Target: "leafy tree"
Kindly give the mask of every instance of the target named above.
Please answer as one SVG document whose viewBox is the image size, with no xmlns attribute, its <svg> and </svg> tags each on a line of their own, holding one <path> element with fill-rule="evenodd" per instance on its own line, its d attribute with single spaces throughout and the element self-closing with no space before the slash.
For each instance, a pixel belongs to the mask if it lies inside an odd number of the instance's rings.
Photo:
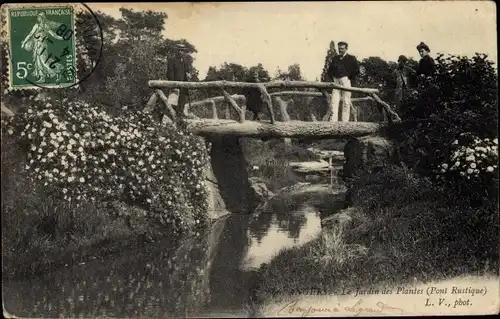
<svg viewBox="0 0 500 319">
<path fill-rule="evenodd" d="M 210 66 L 205 77 L 205 81 L 214 81 L 221 80 L 241 82 L 245 82 L 256 72 L 258 73 L 259 81 L 264 82 L 269 81 L 269 74 L 260 62 L 258 65 L 247 68 L 241 64 L 224 62 L 218 69 L 216 66 Z M 241 94 L 243 90 L 235 88 L 228 88 L 227 91 L 231 94 Z M 209 96 L 216 96 L 221 94 L 218 90 L 210 89 L 206 91 Z"/>
<path fill-rule="evenodd" d="M 327 71 L 333 59 L 333 57 L 337 55 L 337 52 L 335 46 L 335 42 L 331 40 L 330 45 L 325 58 L 325 61 L 321 76 L 321 82 L 329 82 L 334 80 L 330 79 L 327 74 Z"/>
<path fill-rule="evenodd" d="M 158 38 L 164 29 L 165 20 L 168 18 L 167 14 L 160 12 L 154 12 L 150 10 L 142 12 L 136 12 L 132 9 L 121 8 L 120 11 L 122 18 L 120 22 L 121 26 L 122 37 L 127 40 L 138 41 L 145 38 Z"/>
<path fill-rule="evenodd" d="M 301 74 L 300 65 L 298 64 L 293 64 L 289 66 L 288 67 L 288 71 L 284 72 L 278 68 L 274 77 L 274 79 L 278 80 L 299 81 L 303 81 L 303 78 Z"/>
<path fill-rule="evenodd" d="M 162 33 L 165 28 L 165 23 L 168 17 L 165 13 L 149 11 L 138 12 L 124 8 L 120 9 L 122 17 L 117 19 L 97 11 L 97 16 L 103 29 L 104 37 L 104 49 L 97 67 L 88 79 L 82 83 L 82 98 L 90 102 L 103 104 L 107 107 L 107 111 L 114 113 L 119 112 L 123 106 L 137 110 L 142 109 L 153 92 L 147 85 L 147 80 L 165 78 L 166 72 L 167 59 L 172 56 L 172 48 L 179 43 L 183 44 L 187 49 L 184 57 L 188 65 L 188 78 L 194 81 L 198 80 L 198 72 L 193 66 L 193 58 L 191 54 L 197 52 L 194 46 L 184 39 L 174 41 L 163 37 Z M 83 43 L 88 43 L 98 37 L 97 33 L 91 33 L 81 39 Z M 80 61 L 80 65 L 85 64 L 82 70 L 91 68 L 96 62 L 92 59 L 88 61 Z M 83 15 L 79 17 L 81 25 L 91 17 Z"/>
<path fill-rule="evenodd" d="M 362 60 L 360 64 L 360 74 L 356 81 L 356 86 L 363 87 L 376 88 L 380 90 L 380 94 L 382 99 L 390 103 L 392 103 L 394 91 L 396 84 L 396 79 L 394 73 L 397 67 L 397 63 L 392 61 L 386 61 L 379 57 L 369 57 Z M 415 71 L 418 62 L 412 59 L 408 59 L 407 65 Z M 414 82 L 411 75 L 410 77 L 410 85 L 413 85 L 415 81 Z"/>
<path fill-rule="evenodd" d="M 253 72 L 257 71 L 259 80 L 261 82 L 266 82 L 270 80 L 271 78 L 268 71 L 265 69 L 261 63 L 259 63 L 255 66 L 251 66 L 248 71 L 248 76 L 252 75 L 254 73 Z"/>
<path fill-rule="evenodd" d="M 210 66 L 204 81 L 217 81 L 221 80 L 242 82 L 246 81 L 248 74 L 248 69 L 240 64 L 234 63 L 229 63 L 225 62 L 218 68 L 214 66 Z M 207 89 L 206 91 L 207 97 L 220 95 L 220 90 L 216 89 Z M 226 89 L 228 93 L 233 94 L 240 93 L 240 89 L 231 88 Z"/>
</svg>

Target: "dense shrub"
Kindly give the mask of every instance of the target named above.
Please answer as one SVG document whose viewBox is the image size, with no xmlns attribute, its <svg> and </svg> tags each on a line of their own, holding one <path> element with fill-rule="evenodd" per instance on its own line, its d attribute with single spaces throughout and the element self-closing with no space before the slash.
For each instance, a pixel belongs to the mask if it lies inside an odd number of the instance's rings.
<svg viewBox="0 0 500 319">
<path fill-rule="evenodd" d="M 161 128 L 150 116 L 142 114 L 125 113 L 117 117 L 111 117 L 97 107 L 80 102 L 64 100 L 36 100 L 27 111 L 9 119 L 2 127 L 3 132 L 19 138 L 19 142 L 27 153 L 28 164 L 23 168 L 30 172 L 30 178 L 41 181 L 46 188 L 46 192 L 63 200 L 80 202 L 93 201 L 109 202 L 118 200 L 146 208 L 148 217 L 163 225 L 172 225 L 175 233 L 206 222 L 206 191 L 203 186 L 203 170 L 209 158 L 204 143 L 184 129 L 171 127 Z"/>
<path fill-rule="evenodd" d="M 497 74 L 492 62 L 487 60 L 487 56 L 477 54 L 471 58 L 456 56 L 451 56 L 444 58 L 441 54 L 436 60 L 437 70 L 434 76 L 420 80 L 417 88 L 404 100 L 401 114 L 404 124 L 394 128 L 394 137 L 400 141 L 402 159 L 405 163 L 416 168 L 419 172 L 428 175 L 432 175 L 432 171 L 441 164 L 448 161 L 451 155 L 450 143 L 456 140 L 462 133 L 471 132 L 479 139 L 488 139 L 492 140 L 498 136 L 497 131 L 498 118 L 497 111 Z"/>
</svg>

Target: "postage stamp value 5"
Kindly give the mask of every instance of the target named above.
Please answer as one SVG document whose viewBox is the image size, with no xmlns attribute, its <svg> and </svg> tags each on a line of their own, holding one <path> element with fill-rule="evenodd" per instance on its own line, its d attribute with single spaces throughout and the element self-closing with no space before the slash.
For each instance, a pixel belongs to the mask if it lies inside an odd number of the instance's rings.
<svg viewBox="0 0 500 319">
<path fill-rule="evenodd" d="M 8 21 L 9 55 L 9 84 L 11 89 L 29 89 L 74 86 L 77 80 L 76 67 L 75 12 L 73 6 L 39 6 L 35 5 L 27 7 L 13 7 L 7 8 Z"/>
</svg>

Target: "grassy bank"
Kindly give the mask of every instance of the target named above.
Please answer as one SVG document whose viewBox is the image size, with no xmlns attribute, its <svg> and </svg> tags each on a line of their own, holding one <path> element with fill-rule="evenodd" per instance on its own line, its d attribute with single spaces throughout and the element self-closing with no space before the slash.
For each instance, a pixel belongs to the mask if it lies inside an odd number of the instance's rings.
<svg viewBox="0 0 500 319">
<path fill-rule="evenodd" d="M 394 166 L 389 166 L 375 172 L 365 174 L 353 184 L 352 206 L 328 220 L 319 238 L 303 247 L 282 251 L 269 265 L 262 267 L 260 285 L 256 290 L 256 301 L 261 302 L 287 295 L 307 292 L 338 293 L 343 289 L 351 289 L 359 287 L 371 287 L 409 283 L 416 279 L 425 281 L 441 279 L 463 274 L 473 275 L 498 272 L 498 215 L 495 207 L 482 206 L 473 208 L 463 199 L 458 199 L 445 191 L 434 186 L 428 181 L 415 176 L 407 169 Z"/>
</svg>

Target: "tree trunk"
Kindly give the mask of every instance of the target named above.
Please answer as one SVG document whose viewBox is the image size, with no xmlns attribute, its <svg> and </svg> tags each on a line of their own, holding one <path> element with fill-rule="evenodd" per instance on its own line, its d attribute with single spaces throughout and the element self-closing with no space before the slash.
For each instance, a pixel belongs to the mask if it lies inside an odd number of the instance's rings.
<svg viewBox="0 0 500 319">
<path fill-rule="evenodd" d="M 265 138 L 300 138 L 309 137 L 318 139 L 327 138 L 337 138 L 359 136 L 369 135 L 379 131 L 384 125 L 379 123 L 359 122 L 337 122 L 333 123 L 327 122 L 315 122 L 295 121 L 270 123 L 261 121 L 246 121 L 242 124 L 232 120 L 216 120 L 205 119 L 201 120 L 186 120 L 188 127 L 196 134 L 204 136 L 227 136 L 242 137 Z"/>
</svg>

